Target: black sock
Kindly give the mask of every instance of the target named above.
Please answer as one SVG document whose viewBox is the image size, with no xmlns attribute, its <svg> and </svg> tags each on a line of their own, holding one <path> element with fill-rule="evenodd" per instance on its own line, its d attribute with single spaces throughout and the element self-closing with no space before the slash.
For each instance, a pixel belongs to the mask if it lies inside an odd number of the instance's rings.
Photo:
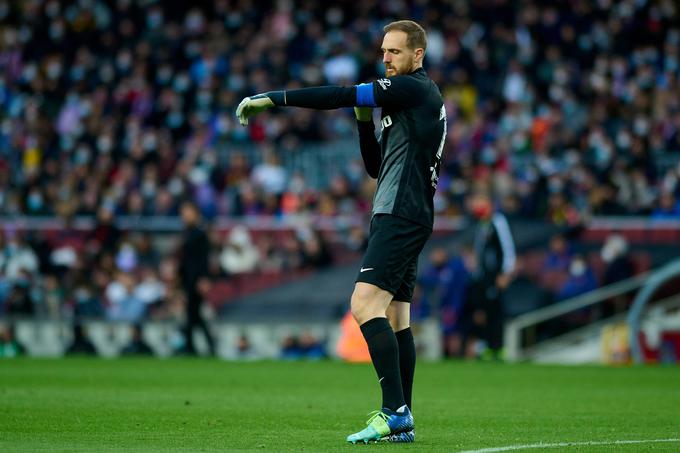
<svg viewBox="0 0 680 453">
<path fill-rule="evenodd" d="M 397 341 L 391 326 L 386 318 L 373 318 L 360 326 L 363 335 L 368 345 L 369 350 L 374 367 L 377 373 L 382 390 L 382 407 L 395 411 L 405 404 L 402 388 L 399 364 L 399 354 Z"/>
<path fill-rule="evenodd" d="M 402 387 L 405 402 L 412 411 L 412 391 L 416 360 L 416 352 L 414 340 L 410 327 L 395 333 L 399 349 L 399 358 Z"/>
</svg>

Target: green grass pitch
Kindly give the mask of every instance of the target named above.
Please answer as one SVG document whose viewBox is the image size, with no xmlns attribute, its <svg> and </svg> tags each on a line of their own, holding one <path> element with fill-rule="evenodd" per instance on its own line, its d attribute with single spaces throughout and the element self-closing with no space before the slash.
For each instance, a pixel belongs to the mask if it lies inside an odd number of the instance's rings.
<svg viewBox="0 0 680 453">
<path fill-rule="evenodd" d="M 349 365 L 336 362 L 270 362 L 238 363 L 201 359 L 132 359 L 110 360 L 81 358 L 53 360 L 24 359 L 0 361 L 0 452 L 172 452 L 265 451 L 269 452 L 382 451 L 448 452 L 538 443 L 667 439 L 680 437 L 680 367 L 653 367 L 639 368 L 569 367 L 446 362 L 418 364 L 414 402 L 417 438 L 415 445 L 346 445 L 346 435 L 363 427 L 366 413 L 379 407 L 378 386 L 373 369 L 367 365 Z M 680 451 L 680 442 L 661 443 L 577 446 L 550 451 Z"/>
</svg>

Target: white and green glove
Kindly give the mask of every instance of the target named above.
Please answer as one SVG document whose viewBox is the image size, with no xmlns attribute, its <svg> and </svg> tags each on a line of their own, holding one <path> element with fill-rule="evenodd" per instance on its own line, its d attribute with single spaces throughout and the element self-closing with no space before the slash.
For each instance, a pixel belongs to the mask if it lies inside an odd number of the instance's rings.
<svg viewBox="0 0 680 453">
<path fill-rule="evenodd" d="M 369 107 L 354 107 L 355 115 L 357 120 L 363 122 L 368 122 L 373 120 L 373 108 Z"/>
<path fill-rule="evenodd" d="M 236 115 L 241 125 L 244 126 L 248 125 L 248 118 L 257 114 L 274 106 L 274 102 L 265 94 L 259 94 L 242 99 L 236 110 Z"/>
</svg>

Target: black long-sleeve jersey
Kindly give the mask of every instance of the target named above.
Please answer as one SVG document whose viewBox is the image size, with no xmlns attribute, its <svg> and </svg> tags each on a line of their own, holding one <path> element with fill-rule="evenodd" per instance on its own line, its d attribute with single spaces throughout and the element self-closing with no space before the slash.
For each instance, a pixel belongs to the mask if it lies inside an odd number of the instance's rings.
<svg viewBox="0 0 680 453">
<path fill-rule="evenodd" d="M 352 87 L 321 87 L 266 93 L 276 105 L 282 105 L 324 109 L 355 106 L 372 107 L 382 107 L 380 138 L 369 138 L 367 125 L 361 132 L 362 154 L 370 175 L 379 179 L 373 202 L 373 214 L 389 214 L 402 217 L 432 229 L 434 219 L 433 198 L 437 184 L 443 148 L 446 135 L 446 113 L 440 90 L 421 67 L 410 74 L 391 77 Z"/>
</svg>

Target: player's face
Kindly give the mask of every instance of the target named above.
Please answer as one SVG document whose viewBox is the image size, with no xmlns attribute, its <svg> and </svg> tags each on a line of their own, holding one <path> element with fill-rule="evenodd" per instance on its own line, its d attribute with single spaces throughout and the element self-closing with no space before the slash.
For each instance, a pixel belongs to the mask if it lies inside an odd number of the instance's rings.
<svg viewBox="0 0 680 453">
<path fill-rule="evenodd" d="M 384 37 L 381 49 L 387 77 L 391 77 L 397 75 L 408 74 L 414 71 L 418 66 L 418 56 L 422 54 L 422 49 L 410 49 L 407 45 L 407 34 L 402 31 L 394 30 L 386 33 Z"/>
</svg>

